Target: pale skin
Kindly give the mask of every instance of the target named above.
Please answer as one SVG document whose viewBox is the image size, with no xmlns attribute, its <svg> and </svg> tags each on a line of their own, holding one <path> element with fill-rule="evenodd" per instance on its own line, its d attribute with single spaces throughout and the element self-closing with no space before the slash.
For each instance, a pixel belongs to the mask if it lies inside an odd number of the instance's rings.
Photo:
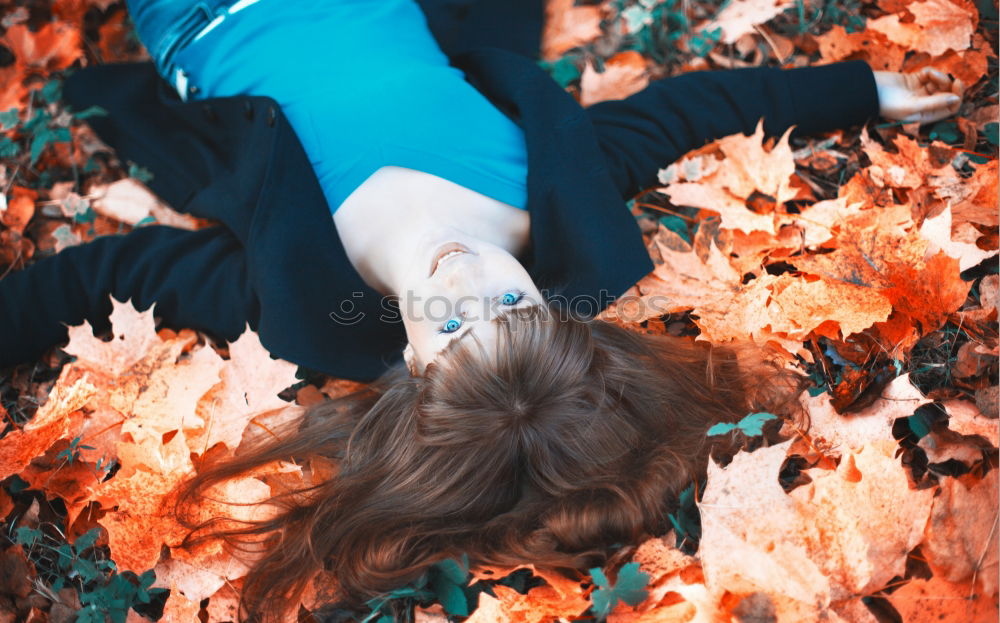
<svg viewBox="0 0 1000 623">
<path fill-rule="evenodd" d="M 397 297 L 409 343 L 403 353 L 412 374 L 419 375 L 452 340 L 470 335 L 488 353 L 499 337 L 490 320 L 504 309 L 540 304 L 544 298 L 518 259 L 529 246 L 530 214 L 434 175 L 400 167 L 385 165 L 360 185 L 334 213 L 334 223 L 351 263 L 368 285 L 384 294 Z M 954 115 L 959 109 L 964 85 L 941 71 L 928 67 L 912 73 L 874 72 L 881 116 L 891 120 L 928 123 Z"/>
</svg>

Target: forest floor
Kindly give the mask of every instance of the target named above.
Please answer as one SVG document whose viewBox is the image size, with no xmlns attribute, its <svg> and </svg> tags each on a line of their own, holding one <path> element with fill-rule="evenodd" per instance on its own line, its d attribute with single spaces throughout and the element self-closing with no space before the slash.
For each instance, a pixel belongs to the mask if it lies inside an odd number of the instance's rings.
<svg viewBox="0 0 1000 623">
<path fill-rule="evenodd" d="M 660 535 L 621 550 L 605 568 L 575 575 L 527 566 L 505 569 L 442 564 L 356 619 L 389 622 L 393 611 L 424 622 L 467 621 L 482 623 L 605 620 L 614 623 L 701 621 L 993 622 L 998 617 L 998 171 L 997 7 L 991 0 L 730 0 L 726 2 L 635 0 L 549 0 L 542 66 L 584 106 L 637 92 L 651 81 L 689 71 L 758 66 L 798 67 L 858 58 L 881 70 L 908 71 L 931 65 L 960 79 L 967 87 L 958 116 L 924 125 L 873 120 L 866 126 L 806 138 L 733 136 L 709 144 L 660 171 L 659 184 L 629 201 L 657 268 L 631 291 L 640 301 L 670 300 L 637 316 L 612 306 L 603 316 L 639 330 L 725 343 L 751 341 L 812 378 L 813 386 L 800 397 L 809 427 L 755 413 L 730 432 L 742 448 L 685 490 Z M 359 384 L 310 374 L 303 381 L 292 364 L 270 359 L 252 332 L 223 347 L 190 330 L 156 329 L 152 314 L 115 303 L 112 342 L 95 338 L 88 325 L 72 328 L 69 343 L 32 364 L 0 371 L 0 621 L 224 622 L 234 620 L 243 567 L 215 544 L 191 550 L 175 547 L 181 528 L 165 510 L 168 491 L 207 456 L 224 457 L 321 400 L 355 390 Z M 121 2 L 110 0 L 0 0 L 0 278 L 69 246 L 155 223 L 196 229 L 205 222 L 171 211 L 144 188 L 151 173 L 117 158 L 85 124 L 97 111 L 68 111 L 59 100 L 61 80 L 70 69 L 102 63 L 146 59 Z M 222 500 L 253 501 L 330 475 L 332 464 L 318 460 L 303 466 L 280 462 L 217 492 Z M 301 621 L 327 600 L 329 583 L 318 577 L 298 607 Z"/>
</svg>

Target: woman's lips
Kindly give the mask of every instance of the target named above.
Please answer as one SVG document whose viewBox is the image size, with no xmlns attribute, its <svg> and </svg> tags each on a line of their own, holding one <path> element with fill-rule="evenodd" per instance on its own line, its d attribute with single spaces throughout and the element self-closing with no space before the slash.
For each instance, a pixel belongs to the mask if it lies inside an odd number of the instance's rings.
<svg viewBox="0 0 1000 623">
<path fill-rule="evenodd" d="M 449 242 L 438 247 L 432 259 L 429 276 L 433 275 L 441 261 L 445 261 L 450 258 L 465 253 L 475 254 L 473 251 L 463 244 L 456 242 Z"/>
</svg>

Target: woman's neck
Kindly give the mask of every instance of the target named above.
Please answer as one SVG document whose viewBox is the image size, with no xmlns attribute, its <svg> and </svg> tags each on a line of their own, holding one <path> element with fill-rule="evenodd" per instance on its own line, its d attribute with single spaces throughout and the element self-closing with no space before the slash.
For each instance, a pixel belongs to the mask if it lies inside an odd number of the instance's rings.
<svg viewBox="0 0 1000 623">
<path fill-rule="evenodd" d="M 333 218 L 342 243 L 353 266 L 369 285 L 384 294 L 398 295 L 405 286 L 401 278 L 413 261 L 426 256 L 427 250 L 448 241 L 457 235 L 480 239 L 503 248 L 516 257 L 526 249 L 529 240 L 530 218 L 528 212 L 500 202 L 452 182 L 426 173 L 400 167 L 388 166 L 377 170 L 338 207 Z"/>
</svg>

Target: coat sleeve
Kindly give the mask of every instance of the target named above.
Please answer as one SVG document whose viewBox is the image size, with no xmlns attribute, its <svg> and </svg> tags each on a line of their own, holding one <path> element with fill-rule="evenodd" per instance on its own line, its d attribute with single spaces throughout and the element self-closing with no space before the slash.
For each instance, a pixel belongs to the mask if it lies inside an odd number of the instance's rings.
<svg viewBox="0 0 1000 623">
<path fill-rule="evenodd" d="M 877 115 L 879 108 L 873 72 L 864 61 L 850 61 L 821 66 L 785 70 L 774 68 L 753 68 L 718 71 L 693 72 L 655 81 L 642 91 L 624 99 L 598 103 L 587 109 L 614 180 L 623 197 L 630 198 L 643 189 L 655 185 L 657 171 L 706 142 L 739 132 L 751 134 L 762 117 L 767 135 L 780 135 L 794 124 L 793 135 L 808 134 L 859 124 Z"/>
<path fill-rule="evenodd" d="M 69 248 L 0 279 L 0 367 L 35 360 L 48 348 L 67 339 L 66 325 L 77 325 L 86 320 L 99 329 L 107 328 L 111 308 L 110 295 L 121 301 L 130 299 L 141 311 L 156 303 L 155 312 L 167 325 L 200 329 L 228 340 L 236 339 L 248 323 L 256 325 L 256 299 L 248 286 L 243 248 L 229 231 L 219 226 L 192 231 L 163 226 L 149 226 L 136 229 L 128 234 L 100 237 L 89 243 Z"/>
</svg>

